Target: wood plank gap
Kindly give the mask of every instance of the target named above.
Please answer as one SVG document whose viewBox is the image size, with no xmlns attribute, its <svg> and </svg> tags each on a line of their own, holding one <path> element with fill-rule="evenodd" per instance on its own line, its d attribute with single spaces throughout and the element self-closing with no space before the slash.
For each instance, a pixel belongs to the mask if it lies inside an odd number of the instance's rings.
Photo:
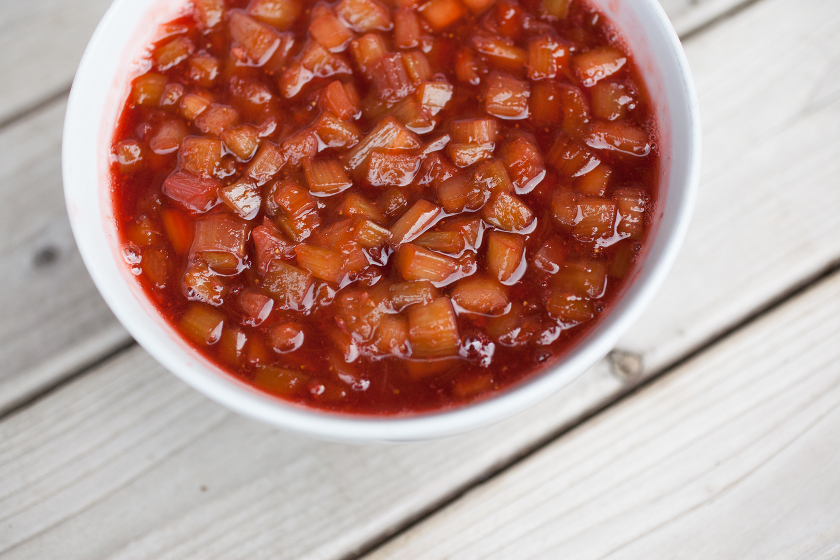
<svg viewBox="0 0 840 560">
<path fill-rule="evenodd" d="M 0 131 L 7 127 L 15 124 L 37 113 L 46 109 L 53 104 L 69 96 L 71 84 L 69 84 L 52 94 L 22 109 L 16 113 L 9 116 L 4 119 L 0 120 Z"/>
<path fill-rule="evenodd" d="M 734 3 L 730 6 L 722 11 L 716 13 L 712 10 L 708 10 L 708 12 L 692 13 L 690 18 L 677 18 L 673 23 L 681 41 L 685 41 L 715 26 L 721 22 L 736 16 L 762 0 L 742 0 Z"/>
<path fill-rule="evenodd" d="M 598 416 L 618 403 L 631 397 L 669 373 L 681 367 L 703 353 L 713 348 L 738 331 L 755 323 L 840 272 L 840 258 L 828 265 L 819 272 L 771 300 L 764 306 L 709 339 L 680 358 L 655 371 L 641 382 L 628 386 L 626 390 L 616 394 L 614 398 L 605 402 L 587 412 L 576 420 L 547 435 L 497 467 L 456 490 L 450 495 L 436 504 L 431 504 L 428 510 L 408 520 L 394 532 L 379 539 L 359 552 L 353 552 L 340 560 L 360 560 L 422 523 L 456 502 L 481 485 L 511 470 L 521 463 L 540 452 L 568 433 Z"/>
</svg>

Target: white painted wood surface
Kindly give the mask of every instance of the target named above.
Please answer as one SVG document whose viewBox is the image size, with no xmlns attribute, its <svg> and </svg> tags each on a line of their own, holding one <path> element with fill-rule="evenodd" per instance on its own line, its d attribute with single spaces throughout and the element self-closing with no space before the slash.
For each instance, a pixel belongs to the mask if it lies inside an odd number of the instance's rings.
<svg viewBox="0 0 840 560">
<path fill-rule="evenodd" d="M 341 558 L 380 539 L 518 455 L 628 389 L 603 362 L 562 393 L 509 422 L 467 436 L 419 445 L 382 448 L 323 444 L 276 432 L 229 413 L 183 386 L 136 347 L 0 422 L 0 558 L 129 558 Z M 809 280 L 840 257 L 837 177 L 840 151 L 833 136 L 840 113 L 837 101 L 837 6 L 817 0 L 762 0 L 742 13 L 691 38 L 686 47 L 696 75 L 703 111 L 706 151 L 702 193 L 692 231 L 679 263 L 653 308 L 621 347 L 641 353 L 646 365 L 633 382 L 678 359 L 794 287 Z M 22 181 L 28 189 L 42 188 Z"/>
<path fill-rule="evenodd" d="M 840 273 L 835 275 L 672 372 L 480 487 L 366 558 L 370 560 L 398 559 L 433 560 L 572 558 L 577 560 L 701 558 L 751 560 L 774 558 L 838 558 L 840 548 L 840 344 Z"/>
</svg>

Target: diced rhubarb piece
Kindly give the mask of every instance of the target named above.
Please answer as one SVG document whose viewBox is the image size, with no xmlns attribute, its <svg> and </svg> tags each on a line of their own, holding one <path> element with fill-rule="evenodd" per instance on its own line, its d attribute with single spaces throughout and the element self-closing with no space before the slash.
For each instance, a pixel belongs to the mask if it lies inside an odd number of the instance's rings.
<svg viewBox="0 0 840 560">
<path fill-rule="evenodd" d="M 353 32 L 345 26 L 338 17 L 331 13 L 327 13 L 314 20 L 310 26 L 309 31 L 313 38 L 326 48 L 332 52 L 341 52 L 345 50 L 347 46 L 354 36 Z"/>
<path fill-rule="evenodd" d="M 190 253 L 202 255 L 207 260 L 205 253 L 225 253 L 235 258 L 235 266 L 243 261 L 247 252 L 247 243 L 249 236 L 249 225 L 226 214 L 214 214 L 195 222 L 195 236 Z"/>
<path fill-rule="evenodd" d="M 551 316 L 560 323 L 562 327 L 569 328 L 581 324 L 593 319 L 595 314 L 591 303 L 585 299 L 576 295 L 563 293 L 562 291 L 553 291 L 546 304 L 546 309 Z"/>
<path fill-rule="evenodd" d="M 421 144 L 419 138 L 412 132 L 407 129 L 392 116 L 388 116 L 378 123 L 368 135 L 348 153 L 347 166 L 351 169 L 355 169 L 367 162 L 372 151 L 377 149 L 400 150 L 411 150 L 419 148 Z"/>
<path fill-rule="evenodd" d="M 399 8 L 394 15 L 394 42 L 396 47 L 402 49 L 409 49 L 418 47 L 421 33 L 421 26 L 416 11 L 410 8 Z"/>
<path fill-rule="evenodd" d="M 453 121 L 450 126 L 451 130 L 452 141 L 456 143 L 476 143 L 483 144 L 487 143 L 494 144 L 498 137 L 498 122 L 492 118 L 477 118 L 473 119 L 469 119 Z"/>
<path fill-rule="evenodd" d="M 458 231 L 428 231 L 415 240 L 413 244 L 435 251 L 457 255 L 463 251 L 465 247 L 464 237 Z"/>
<path fill-rule="evenodd" d="M 422 185 L 431 185 L 438 189 L 445 181 L 459 173 L 458 169 L 450 163 L 446 157 L 439 154 L 435 153 L 425 159 L 421 167 L 418 183 Z"/>
<path fill-rule="evenodd" d="M 447 147 L 447 153 L 452 161 L 457 166 L 462 168 L 470 166 L 478 162 L 492 157 L 495 149 L 495 144 L 489 143 L 482 144 L 476 143 L 450 143 Z"/>
<path fill-rule="evenodd" d="M 487 266 L 489 272 L 503 284 L 512 285 L 519 281 L 526 269 L 526 263 L 524 258 L 525 248 L 525 236 L 493 230 L 488 233 Z"/>
<path fill-rule="evenodd" d="M 431 80 L 434 75 L 428 60 L 421 50 L 413 50 L 403 54 L 403 63 L 410 80 L 415 85 Z"/>
<path fill-rule="evenodd" d="M 590 241 L 604 237 L 609 237 L 613 235 L 616 211 L 616 203 L 612 199 L 594 198 L 579 198 L 578 203 L 578 216 L 572 231 L 574 237 L 581 241 Z"/>
<path fill-rule="evenodd" d="M 387 103 L 395 103 L 412 93 L 414 87 L 405 67 L 402 54 L 385 55 L 371 64 L 371 78 L 379 98 Z"/>
<path fill-rule="evenodd" d="M 217 139 L 190 136 L 183 139 L 178 155 L 179 167 L 195 175 L 206 178 L 214 176 L 221 162 L 222 156 L 222 142 Z"/>
<path fill-rule="evenodd" d="M 414 97 L 410 96 L 395 104 L 388 112 L 400 122 L 405 125 L 407 129 L 418 134 L 424 134 L 432 131 L 436 123 L 430 116 L 430 114 Z"/>
<path fill-rule="evenodd" d="M 166 208 L 161 213 L 161 217 L 167 239 L 178 256 L 185 256 L 192 244 L 193 232 L 193 227 L 189 216 L 182 212 L 173 208 Z"/>
<path fill-rule="evenodd" d="M 318 206 L 315 200 L 308 191 L 293 181 L 287 180 L 275 182 L 266 198 L 266 210 L 269 215 L 275 217 L 283 230 L 292 239 L 299 242 L 309 237 L 314 229 L 320 225 L 320 217 L 318 213 Z"/>
<path fill-rule="evenodd" d="M 617 83 L 599 82 L 591 89 L 592 97 L 592 110 L 595 117 L 605 120 L 622 120 L 626 115 L 627 111 L 635 108 L 635 100 L 629 89 L 625 86 Z"/>
<path fill-rule="evenodd" d="M 573 65 L 584 86 L 591 87 L 601 80 L 617 73 L 625 66 L 628 60 L 627 56 L 619 50 L 613 47 L 598 47 L 585 53 L 577 55 L 573 58 Z"/>
<path fill-rule="evenodd" d="M 377 30 L 385 31 L 391 29 L 392 24 L 390 14 L 388 8 L 376 0 L 341 0 L 335 9 L 337 15 L 348 24 L 350 28 L 359 33 L 366 33 L 370 31 Z"/>
<path fill-rule="evenodd" d="M 439 292 L 429 281 L 409 281 L 391 284 L 389 287 L 389 293 L 391 304 L 395 310 L 399 312 L 412 305 L 430 303 L 438 298 Z"/>
<path fill-rule="evenodd" d="M 313 300 L 313 282 L 312 275 L 307 271 L 289 264 L 281 260 L 274 260 L 264 278 L 262 288 L 276 301 L 278 309 L 291 310 L 303 310 L 309 308 Z"/>
<path fill-rule="evenodd" d="M 437 190 L 438 197 L 445 211 L 450 214 L 454 214 L 466 210 L 474 211 L 480 209 L 487 201 L 490 195 L 490 191 L 480 184 L 472 180 L 470 176 L 465 173 L 460 173 L 441 183 Z"/>
<path fill-rule="evenodd" d="M 445 149 L 448 144 L 451 140 L 451 136 L 448 134 L 443 134 L 428 141 L 422 149 L 420 153 L 425 157 Z"/>
<path fill-rule="evenodd" d="M 224 314 L 216 309 L 200 304 L 191 304 L 179 321 L 180 329 L 190 339 L 199 344 L 208 345 L 212 345 L 218 342 L 222 335 L 225 319 Z"/>
<path fill-rule="evenodd" d="M 157 231 L 157 227 L 154 221 L 148 216 L 140 216 L 137 220 L 133 221 L 127 235 L 128 239 L 133 243 L 141 247 L 144 247 L 157 244 L 161 238 L 161 234 Z"/>
<path fill-rule="evenodd" d="M 545 240 L 532 259 L 534 266 L 550 274 L 555 274 L 559 271 L 565 260 L 568 253 L 568 246 L 557 236 L 552 236 Z"/>
<path fill-rule="evenodd" d="M 490 159 L 479 164 L 473 173 L 472 181 L 479 186 L 484 192 L 493 193 L 500 191 L 507 192 L 513 192 L 513 184 L 509 175 L 501 160 L 497 159 Z"/>
<path fill-rule="evenodd" d="M 155 135 L 150 140 L 149 145 L 154 154 L 163 155 L 175 152 L 180 148 L 181 144 L 189 132 L 183 121 L 177 118 L 165 120 L 158 125 Z"/>
<path fill-rule="evenodd" d="M 181 114 L 189 121 L 193 121 L 213 103 L 207 97 L 196 94 L 187 94 L 181 98 L 180 105 Z"/>
<path fill-rule="evenodd" d="M 528 77 L 533 80 L 541 80 L 549 78 L 554 78 L 568 65 L 569 53 L 569 48 L 554 37 L 547 35 L 543 35 L 538 37 L 533 38 L 529 41 L 528 62 Z"/>
<path fill-rule="evenodd" d="M 286 162 L 280 147 L 266 140 L 262 145 L 246 171 L 246 176 L 255 180 L 258 186 L 262 186 L 268 182 L 279 172 Z"/>
<path fill-rule="evenodd" d="M 170 278 L 172 266 L 172 257 L 169 251 L 160 248 L 146 247 L 142 252 L 142 272 L 153 284 L 158 289 L 164 288 L 168 285 Z"/>
<path fill-rule="evenodd" d="M 441 212 L 441 209 L 427 200 L 420 199 L 400 217 L 392 226 L 390 230 L 393 236 L 391 242 L 393 246 L 397 247 L 416 238 L 432 226 L 434 222 Z"/>
<path fill-rule="evenodd" d="M 566 18 L 572 2 L 572 0 L 540 0 L 540 11 L 551 18 L 562 20 Z"/>
<path fill-rule="evenodd" d="M 504 74 L 494 73 L 489 77 L 487 90 L 485 97 L 485 109 L 490 114 L 508 120 L 520 120 L 528 117 L 528 103 L 530 95 L 530 87 L 528 83 Z"/>
<path fill-rule="evenodd" d="M 369 33 L 351 42 L 351 50 L 354 58 L 357 64 L 368 77 L 372 77 L 373 64 L 388 54 L 388 48 L 382 36 L 378 34 Z"/>
<path fill-rule="evenodd" d="M 309 271 L 317 278 L 339 285 L 344 277 L 344 256 L 338 251 L 324 247 L 307 244 L 303 244 L 298 246 L 294 249 L 297 256 L 298 265 L 302 268 Z"/>
<path fill-rule="evenodd" d="M 350 217 L 358 216 L 370 219 L 380 225 L 385 223 L 386 219 L 382 212 L 372 203 L 359 193 L 351 192 L 345 198 L 336 208 L 335 212 L 340 215 Z"/>
<path fill-rule="evenodd" d="M 629 242 L 627 243 L 619 243 L 613 255 L 609 268 L 608 273 L 611 278 L 619 279 L 623 279 L 627 277 L 635 264 L 639 259 L 640 244 Z"/>
<path fill-rule="evenodd" d="M 476 56 L 473 50 L 468 48 L 462 48 L 457 53 L 455 63 L 456 76 L 460 82 L 467 83 L 477 87 L 481 81 L 482 69 Z"/>
<path fill-rule="evenodd" d="M 477 35 L 472 38 L 472 43 L 475 49 L 486 56 L 492 65 L 502 70 L 513 72 L 521 72 L 525 67 L 528 60 L 528 52 L 516 46 L 513 40 L 506 38 L 481 35 Z"/>
<path fill-rule="evenodd" d="M 168 83 L 164 89 L 160 101 L 160 106 L 164 107 L 177 106 L 184 95 L 185 89 L 183 85 L 175 83 Z"/>
<path fill-rule="evenodd" d="M 432 116 L 437 115 L 440 111 L 444 109 L 451 99 L 454 91 L 453 86 L 447 82 L 437 81 L 432 82 L 424 82 L 419 85 L 416 94 L 418 100 L 422 107 L 426 109 Z"/>
<path fill-rule="evenodd" d="M 251 16 L 256 19 L 269 24 L 283 31 L 285 31 L 291 28 L 302 11 L 302 4 L 297 0 L 253 0 L 250 5 L 248 11 Z"/>
<path fill-rule="evenodd" d="M 460 399 L 469 400 L 491 392 L 498 389 L 498 386 L 493 375 L 489 373 L 479 374 L 468 377 L 459 377 L 453 386 L 452 391 L 454 395 Z"/>
<path fill-rule="evenodd" d="M 572 140 L 564 134 L 560 132 L 546 159 L 548 163 L 554 167 L 560 174 L 569 177 L 579 177 L 585 175 L 596 168 L 601 164 L 600 159 L 596 156 L 588 149 L 577 142 Z"/>
<path fill-rule="evenodd" d="M 399 188 L 391 188 L 382 193 L 376 202 L 377 207 L 382 211 L 385 216 L 392 218 L 403 213 L 408 206 L 408 200 L 405 194 Z"/>
<path fill-rule="evenodd" d="M 259 187 L 251 179 L 245 178 L 229 186 L 219 189 L 219 193 L 221 200 L 241 218 L 247 220 L 253 220 L 257 215 L 261 205 L 261 196 Z"/>
<path fill-rule="evenodd" d="M 565 262 L 551 280 L 551 285 L 563 292 L 591 298 L 601 298 L 605 292 L 607 283 L 607 263 L 590 260 L 581 262 Z"/>
<path fill-rule="evenodd" d="M 606 150 L 613 150 L 639 157 L 647 156 L 651 150 L 651 145 L 648 135 L 644 130 L 622 122 L 613 122 L 597 121 L 590 126 L 589 133 L 586 139 L 586 144 L 592 148 Z"/>
<path fill-rule="evenodd" d="M 440 359 L 431 360 L 411 361 L 407 360 L 404 364 L 405 370 L 410 378 L 417 381 L 426 379 L 435 376 L 450 378 L 455 378 L 458 371 L 466 362 L 459 357 L 449 357 Z"/>
<path fill-rule="evenodd" d="M 321 98 L 321 106 L 325 111 L 330 111 L 343 120 L 350 120 L 356 117 L 360 110 L 358 100 L 351 97 L 346 86 L 339 81 L 335 81 L 325 88 Z"/>
<path fill-rule="evenodd" d="M 620 219 L 616 227 L 616 232 L 624 237 L 629 237 L 635 239 L 639 239 L 643 236 L 645 225 L 645 215 L 647 203 L 647 196 L 642 188 L 628 187 L 618 189 L 613 193 Z"/>
<path fill-rule="evenodd" d="M 168 81 L 167 77 L 159 74 L 151 73 L 146 73 L 136 78 L 132 85 L 132 94 L 134 102 L 139 105 L 148 106 L 156 106 L 160 104 L 161 98 Z"/>
<path fill-rule="evenodd" d="M 246 161 L 251 159 L 255 154 L 260 142 L 259 133 L 258 129 L 250 125 L 243 125 L 226 129 L 222 134 L 222 139 L 229 150 L 241 160 Z"/>
<path fill-rule="evenodd" d="M 219 75 L 220 67 L 220 62 L 218 58 L 208 55 L 199 55 L 189 57 L 188 62 L 188 72 L 187 76 L 190 81 L 201 87 L 209 88 L 214 86 Z"/>
<path fill-rule="evenodd" d="M 463 18 L 465 14 L 464 6 L 457 0 L 429 0 L 419 7 L 419 11 L 434 30 L 439 31 L 448 27 Z"/>
<path fill-rule="evenodd" d="M 221 338 L 218 343 L 219 348 L 218 355 L 221 360 L 230 366 L 236 368 L 240 367 L 241 362 L 244 356 L 248 339 L 247 335 L 239 328 L 234 327 L 223 329 Z"/>
<path fill-rule="evenodd" d="M 194 44 L 186 37 L 181 36 L 174 39 L 155 49 L 152 55 L 155 65 L 158 71 L 164 72 L 174 67 L 188 58 L 194 51 Z"/>
<path fill-rule="evenodd" d="M 348 62 L 342 55 L 332 53 L 317 42 L 308 42 L 300 56 L 300 63 L 306 69 L 312 72 L 314 76 L 324 78 L 330 77 L 339 74 L 353 74 Z"/>
<path fill-rule="evenodd" d="M 409 185 L 413 180 L 420 168 L 421 157 L 417 155 L 384 152 L 376 150 L 372 152 L 369 158 L 366 179 L 372 186 L 392 186 L 401 187 Z"/>
<path fill-rule="evenodd" d="M 467 247 L 473 250 L 477 250 L 481 245 L 482 240 L 485 227 L 481 218 L 477 216 L 465 217 L 451 219 L 441 224 L 441 228 L 450 231 L 457 231 L 462 237 Z"/>
<path fill-rule="evenodd" d="M 395 254 L 395 267 L 404 280 L 427 280 L 439 286 L 443 285 L 453 280 L 453 276 L 458 272 L 458 264 L 456 260 L 450 257 L 421 247 L 410 243 L 404 243 Z"/>
<path fill-rule="evenodd" d="M 505 310 L 509 302 L 507 288 L 494 278 L 482 276 L 472 276 L 458 281 L 455 285 L 452 292 L 452 298 L 461 308 L 475 313 L 492 314 Z"/>
<path fill-rule="evenodd" d="M 593 170 L 577 179 L 576 184 L 576 190 L 581 193 L 588 196 L 600 197 L 605 195 L 608 185 L 609 179 L 612 173 L 612 168 L 605 164 L 601 164 Z"/>
<path fill-rule="evenodd" d="M 572 121 L 577 128 L 579 123 L 587 123 L 590 118 L 590 111 L 588 102 L 583 92 L 577 87 L 566 84 L 558 84 L 558 91 L 563 109 L 564 117 L 564 129 L 566 126 L 566 121 Z"/>
<path fill-rule="evenodd" d="M 206 110 L 196 117 L 195 122 L 196 127 L 204 133 L 216 136 L 221 136 L 223 131 L 236 125 L 239 120 L 239 115 L 237 111 L 231 107 L 225 105 L 215 104 L 211 104 Z"/>
<path fill-rule="evenodd" d="M 496 3 L 497 0 L 462 0 L 462 3 L 468 8 L 475 14 L 479 14 L 484 11 L 491 6 Z"/>
<path fill-rule="evenodd" d="M 407 318 L 401 315 L 384 315 L 379 326 L 379 333 L 377 339 L 377 349 L 382 354 L 392 354 L 398 356 L 406 356 L 409 352 L 407 343 L 409 328 Z"/>
<path fill-rule="evenodd" d="M 256 367 L 256 372 L 253 382 L 255 386 L 273 395 L 279 395 L 286 398 L 291 398 L 303 391 L 306 391 L 310 376 L 300 370 L 294 370 L 261 364 Z"/>
<path fill-rule="evenodd" d="M 288 322 L 273 327 L 269 330 L 269 334 L 271 341 L 271 345 L 274 351 L 280 353 L 289 353 L 299 349 L 303 346 L 305 337 L 303 328 L 299 323 L 293 322 Z"/>
<path fill-rule="evenodd" d="M 186 208 L 194 212 L 206 212 L 216 204 L 217 198 L 217 192 L 220 185 L 217 180 L 210 178 L 198 177 L 191 173 L 179 170 L 174 172 L 165 180 L 162 190 L 165 195 L 181 204 Z"/>
<path fill-rule="evenodd" d="M 341 192 L 352 186 L 352 181 L 350 181 L 344 169 L 338 160 L 328 159 L 330 160 L 320 160 L 304 161 L 304 169 L 306 178 L 310 192 L 316 196 L 330 196 Z"/>
<path fill-rule="evenodd" d="M 265 66 L 276 54 L 280 54 L 284 61 L 286 53 L 291 47 L 291 39 L 278 33 L 275 29 L 256 20 L 249 16 L 242 10 L 234 9 L 229 12 L 228 22 L 231 41 L 231 55 L 242 64 L 259 67 Z M 278 62 L 282 65 L 282 60 Z"/>
<path fill-rule="evenodd" d="M 248 324 L 252 326 L 257 326 L 263 323 L 268 317 L 273 309 L 274 301 L 267 296 L 254 290 L 247 289 L 240 293 L 239 298 L 239 303 L 248 319 L 247 320 Z"/>
<path fill-rule="evenodd" d="M 369 219 L 359 219 L 355 227 L 355 241 L 361 246 L 367 248 L 379 247 L 389 241 L 392 237 L 391 231 Z"/>
<path fill-rule="evenodd" d="M 143 169 L 145 164 L 143 151 L 144 152 L 143 146 L 137 140 L 129 139 L 117 143 L 115 147 L 112 161 L 118 165 L 121 173 L 125 175 L 131 174 Z"/>
<path fill-rule="evenodd" d="M 442 297 L 430 303 L 412 306 L 408 309 L 409 335 L 413 357 L 426 359 L 446 357 L 456 355 L 460 346 L 460 339 L 455 312 L 449 298 Z"/>
<path fill-rule="evenodd" d="M 262 277 L 270 270 L 272 263 L 275 259 L 286 259 L 291 258 L 295 255 L 294 250 L 295 244 L 284 237 L 282 233 L 278 230 L 266 219 L 262 225 L 257 227 L 252 231 L 252 235 L 254 242 L 258 272 Z"/>
<path fill-rule="evenodd" d="M 286 138 L 280 145 L 280 150 L 281 156 L 288 166 L 294 168 L 300 168 L 304 162 L 313 159 L 318 152 L 318 140 L 314 133 L 309 130 L 304 129 L 290 137 Z"/>
<path fill-rule="evenodd" d="M 534 214 L 524 202 L 515 195 L 502 191 L 497 191 L 482 209 L 482 216 L 487 223 L 503 230 L 515 232 L 522 232 L 532 226 L 536 219 Z"/>
<path fill-rule="evenodd" d="M 370 290 L 361 289 L 344 291 L 338 296 L 336 303 L 338 310 L 338 317 L 346 330 L 352 333 L 357 339 L 365 342 L 371 340 L 375 334 L 388 309 L 388 289 L 383 285 L 379 285 Z"/>
<path fill-rule="evenodd" d="M 195 6 L 199 20 L 206 29 L 211 29 L 217 26 L 223 20 L 225 11 L 224 6 L 224 0 L 194 0 L 193 5 Z"/>
<path fill-rule="evenodd" d="M 315 133 L 320 141 L 319 149 L 334 148 L 349 148 L 357 144 L 361 137 L 361 133 L 355 124 L 341 120 L 336 115 L 331 112 L 323 112 L 312 126 Z"/>
<path fill-rule="evenodd" d="M 212 272 L 206 262 L 199 260 L 191 263 L 185 272 L 183 279 L 183 292 L 185 297 L 192 301 L 198 301 L 209 305 L 218 306 L 222 305 L 227 292 L 227 288 L 223 282 Z"/>
<path fill-rule="evenodd" d="M 514 347 L 526 345 L 532 340 L 541 327 L 539 318 L 528 314 L 520 303 L 513 301 L 509 312 L 491 318 L 487 323 L 486 332 L 503 346 Z"/>
<path fill-rule="evenodd" d="M 545 178 L 546 170 L 535 141 L 530 135 L 522 134 L 515 134 L 502 146 L 499 156 L 509 173 L 517 194 L 526 194 L 530 192 Z"/>
<path fill-rule="evenodd" d="M 496 5 L 496 26 L 499 32 L 507 37 L 517 38 L 523 29 L 523 25 L 526 15 L 524 10 L 517 0 L 499 0 Z"/>
<path fill-rule="evenodd" d="M 532 86 L 530 101 L 529 105 L 530 109 L 530 119 L 537 127 L 552 127 L 561 123 L 563 119 L 563 109 L 560 92 L 560 88 L 559 84 L 553 81 L 541 81 Z"/>
<path fill-rule="evenodd" d="M 580 196 L 576 193 L 566 190 L 557 190 L 552 194 L 551 203 L 551 216 L 560 224 L 566 226 L 574 226 L 578 217 L 577 203 Z"/>
</svg>

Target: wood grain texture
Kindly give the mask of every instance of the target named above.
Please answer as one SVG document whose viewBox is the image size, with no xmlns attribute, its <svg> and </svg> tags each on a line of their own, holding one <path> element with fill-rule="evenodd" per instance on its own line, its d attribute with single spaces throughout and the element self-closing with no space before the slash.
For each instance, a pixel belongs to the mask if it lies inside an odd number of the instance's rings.
<svg viewBox="0 0 840 560">
<path fill-rule="evenodd" d="M 485 558 L 526 560 L 540 558 L 609 559 L 653 559 L 704 558 L 750 560 L 773 558 L 836 558 L 840 547 L 840 370 L 840 273 L 816 286 L 612 408 L 461 499 L 366 558 L 370 560 L 393 558 L 468 560 Z"/>
</svg>

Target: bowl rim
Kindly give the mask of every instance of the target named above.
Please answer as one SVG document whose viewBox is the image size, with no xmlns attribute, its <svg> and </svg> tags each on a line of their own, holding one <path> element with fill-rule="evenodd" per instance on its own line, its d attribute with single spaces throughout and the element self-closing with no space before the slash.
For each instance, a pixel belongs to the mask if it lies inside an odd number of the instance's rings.
<svg viewBox="0 0 840 560">
<path fill-rule="evenodd" d="M 100 147 L 100 123 L 91 123 L 84 119 L 91 92 L 102 94 L 91 89 L 100 66 L 96 55 L 107 47 L 112 24 L 120 11 L 134 1 L 134 11 L 149 9 L 157 0 L 116 0 L 101 21 L 85 51 L 70 93 L 65 122 L 62 150 L 62 162 L 65 196 L 72 229 L 83 260 L 96 286 L 113 312 L 138 343 L 168 370 L 210 398 L 241 414 L 277 427 L 327 440 L 362 443 L 417 441 L 458 434 L 505 419 L 546 398 L 568 384 L 610 351 L 647 307 L 673 264 L 688 229 L 699 182 L 701 142 L 698 102 L 688 62 L 679 40 L 664 11 L 656 0 L 634 0 L 630 2 L 649 15 L 648 23 L 658 29 L 667 43 L 678 73 L 679 88 L 685 100 L 687 155 L 681 189 L 674 190 L 674 184 L 661 184 L 659 211 L 665 206 L 662 202 L 665 195 L 679 197 L 668 218 L 660 216 L 645 256 L 606 316 L 575 344 L 558 363 L 483 401 L 458 407 L 405 416 L 357 416 L 302 407 L 263 393 L 225 373 L 181 340 L 182 352 L 173 351 L 171 333 L 148 328 L 138 323 L 137 312 L 158 315 L 157 308 L 137 295 L 137 288 L 129 285 L 126 270 L 121 274 L 122 282 L 115 282 L 113 263 L 108 258 L 116 260 L 117 249 L 111 245 L 109 258 L 101 252 L 108 240 L 96 238 L 100 232 L 91 221 L 92 209 L 78 203 L 92 201 L 94 196 L 103 197 L 104 185 L 94 179 L 96 194 L 89 192 L 92 174 L 100 175 L 77 157 L 80 149 L 90 149 L 90 142 L 95 141 L 93 159 Z M 661 165 L 665 166 L 667 161 L 663 153 Z M 98 161 L 87 163 L 96 168 Z"/>
</svg>

